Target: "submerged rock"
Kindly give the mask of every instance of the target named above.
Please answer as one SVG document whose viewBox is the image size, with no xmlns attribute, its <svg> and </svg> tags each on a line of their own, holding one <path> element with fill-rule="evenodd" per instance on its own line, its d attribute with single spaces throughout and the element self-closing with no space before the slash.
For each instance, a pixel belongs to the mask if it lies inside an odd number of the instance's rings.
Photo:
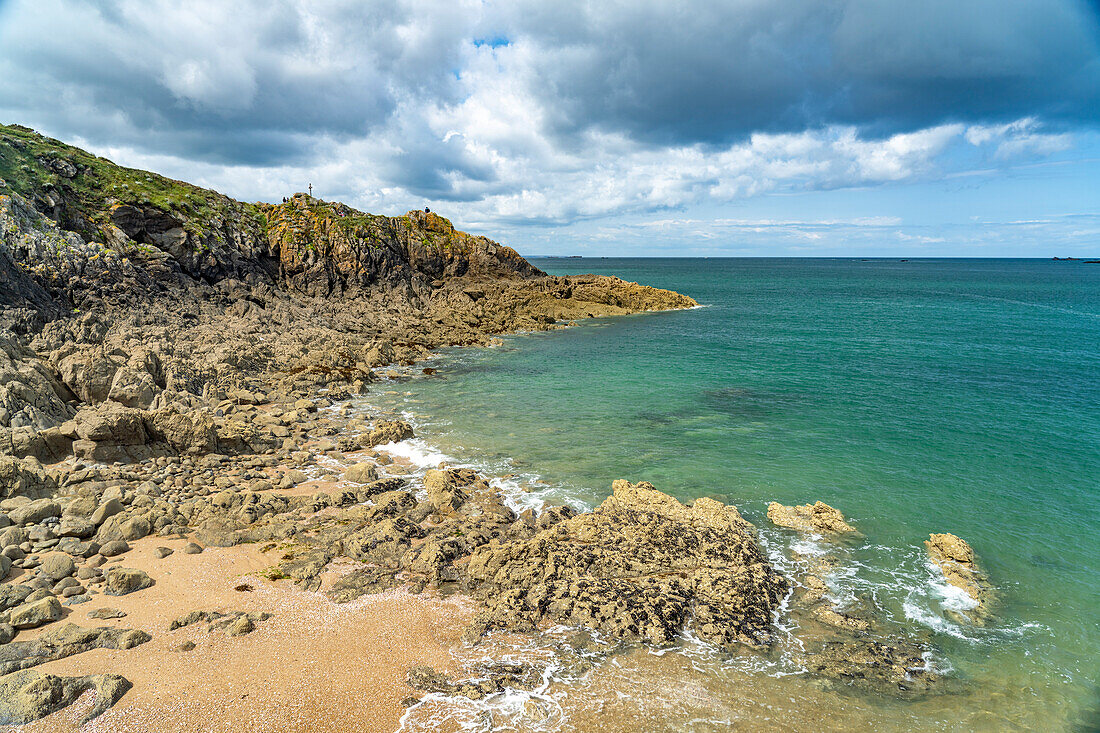
<svg viewBox="0 0 1100 733">
<path fill-rule="evenodd" d="M 785 506 L 773 501 L 768 505 L 767 516 L 775 525 L 803 532 L 815 532 L 837 534 L 856 532 L 855 528 L 846 522 L 842 513 L 838 510 L 818 500 L 817 503 L 798 506 Z"/>
<path fill-rule="evenodd" d="M 727 647 L 739 642 L 758 646 L 771 642 L 773 616 L 788 588 L 787 582 L 772 566 L 757 543 L 755 529 L 734 508 L 703 497 L 688 507 L 645 482 L 634 485 L 622 480 L 614 482 L 613 494 L 592 512 L 571 517 L 522 541 L 492 542 L 472 554 L 466 573 L 489 609 L 479 626 L 530 629 L 546 622 L 585 626 L 617 639 L 667 644 L 689 627 L 702 638 Z"/>
</svg>

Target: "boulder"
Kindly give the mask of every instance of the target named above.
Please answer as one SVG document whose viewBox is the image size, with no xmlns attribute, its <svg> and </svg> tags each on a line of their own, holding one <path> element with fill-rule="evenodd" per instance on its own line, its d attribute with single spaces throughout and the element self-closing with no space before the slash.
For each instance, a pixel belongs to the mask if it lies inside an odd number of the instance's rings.
<svg viewBox="0 0 1100 733">
<path fill-rule="evenodd" d="M 99 553 L 104 557 L 113 557 L 125 553 L 131 549 L 127 542 L 120 539 L 116 539 L 104 543 L 100 548 Z"/>
<path fill-rule="evenodd" d="M 123 366 L 116 371 L 106 398 L 131 408 L 148 409 L 159 391 L 151 375 L 128 366 Z"/>
<path fill-rule="evenodd" d="M 100 503 L 98 507 L 93 512 L 89 520 L 97 526 L 100 525 L 109 518 L 123 511 L 124 507 L 118 498 L 110 498 Z"/>
<path fill-rule="evenodd" d="M 39 523 L 48 518 L 61 516 L 61 505 L 53 499 L 35 499 L 9 511 L 8 515 L 14 525 L 19 526 Z"/>
<path fill-rule="evenodd" d="M 458 510 L 468 501 L 469 495 L 460 487 L 472 484 L 477 478 L 473 471 L 459 469 L 444 471 L 432 469 L 427 471 L 424 476 L 424 485 L 428 495 L 428 500 L 437 511 L 446 512 Z"/>
<path fill-rule="evenodd" d="M 23 629 L 34 628 L 59 619 L 64 615 L 59 601 L 54 596 L 48 596 L 22 605 L 13 609 L 10 614 L 9 623 L 17 629 Z"/>
<path fill-rule="evenodd" d="M 129 568 L 115 567 L 107 571 L 104 593 L 108 595 L 117 596 L 126 595 L 150 587 L 156 582 L 143 571 Z"/>
<path fill-rule="evenodd" d="M 80 726 L 97 717 L 112 706 L 132 687 L 131 683 L 119 675 L 103 674 L 78 677 L 62 677 L 30 670 L 11 674 L 0 678 L 0 725 L 26 725 L 66 707 L 75 701 L 88 690 L 95 690 L 94 705 L 77 721 Z"/>
<path fill-rule="evenodd" d="M 377 471 L 373 465 L 364 462 L 354 464 L 347 469 L 344 475 L 344 479 L 350 482 L 364 484 L 378 480 L 378 476 Z"/>
<path fill-rule="evenodd" d="M 405 421 L 396 421 L 378 420 L 374 425 L 372 430 L 363 437 L 363 448 L 369 448 L 389 443 L 402 441 L 414 437 L 413 428 Z"/>
<path fill-rule="evenodd" d="M 978 565 L 974 551 L 968 543 L 955 535 L 949 533 L 933 534 L 924 544 L 933 563 L 940 569 L 948 583 L 966 592 L 976 604 L 974 608 L 966 610 L 970 620 L 980 623 L 989 615 L 988 605 L 992 597 L 992 587 L 985 573 Z"/>
<path fill-rule="evenodd" d="M 62 552 L 51 552 L 42 557 L 39 569 L 44 575 L 52 580 L 57 581 L 72 576 L 75 571 L 75 564 L 72 557 Z"/>
<path fill-rule="evenodd" d="M 78 412 L 75 418 L 76 432 L 81 440 L 117 446 L 139 446 L 149 442 L 149 436 L 145 428 L 144 413 L 140 410 L 124 406 L 114 402 L 107 402 L 92 408 L 86 408 Z"/>
<path fill-rule="evenodd" d="M 91 404 L 100 403 L 107 399 L 115 374 L 121 364 L 117 359 L 105 353 L 102 347 L 84 347 L 76 350 L 59 360 L 57 367 L 62 380 L 67 387 L 84 402 Z"/>
<path fill-rule="evenodd" d="M 0 500 L 20 496 L 34 499 L 52 495 L 57 487 L 57 483 L 53 476 L 43 468 L 36 458 L 26 458 L 22 459 L 0 455 Z"/>
</svg>

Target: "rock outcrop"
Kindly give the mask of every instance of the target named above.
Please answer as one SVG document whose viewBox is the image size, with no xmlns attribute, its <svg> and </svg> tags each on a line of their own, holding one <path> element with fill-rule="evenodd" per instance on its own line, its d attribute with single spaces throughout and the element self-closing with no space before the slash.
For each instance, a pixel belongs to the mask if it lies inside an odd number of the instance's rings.
<svg viewBox="0 0 1100 733">
<path fill-rule="evenodd" d="M 595 510 L 559 523 L 522 542 L 491 543 L 472 554 L 466 572 L 489 608 L 483 622 L 486 627 L 535 628 L 544 622 L 577 625 L 598 630 L 612 638 L 668 644 L 688 628 L 705 639 L 727 647 L 740 643 L 759 645 L 770 642 L 773 616 L 788 588 L 786 581 L 775 571 L 757 544 L 754 528 L 734 508 L 703 497 L 686 506 L 647 483 L 615 482 L 612 495 Z"/>
<path fill-rule="evenodd" d="M 804 532 L 828 534 L 856 533 L 856 529 L 846 522 L 842 513 L 838 510 L 819 501 L 811 505 L 785 506 L 773 501 L 768 507 L 767 517 L 778 526 Z"/>
<path fill-rule="evenodd" d="M 992 587 L 984 571 L 979 567 L 972 547 L 964 540 L 950 533 L 933 533 L 924 543 L 932 562 L 940 569 L 948 583 L 964 591 L 976 603 L 975 607 L 966 611 L 967 616 L 973 621 L 981 623 L 989 614 L 989 605 L 992 598 Z"/>
</svg>

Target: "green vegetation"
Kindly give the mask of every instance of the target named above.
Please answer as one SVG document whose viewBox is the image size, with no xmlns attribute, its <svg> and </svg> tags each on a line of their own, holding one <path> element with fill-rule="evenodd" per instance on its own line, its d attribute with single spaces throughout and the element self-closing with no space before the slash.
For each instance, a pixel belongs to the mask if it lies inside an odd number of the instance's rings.
<svg viewBox="0 0 1100 733">
<path fill-rule="evenodd" d="M 0 125 L 0 179 L 4 180 L 6 188 L 33 202 L 62 207 L 62 227 L 78 232 L 87 240 L 104 240 L 111 207 L 116 204 L 152 207 L 171 213 L 184 222 L 184 228 L 197 238 L 226 221 L 241 219 L 262 229 L 264 222 L 263 214 L 256 205 L 238 203 L 218 193 L 153 173 L 124 167 L 18 125 Z"/>
</svg>

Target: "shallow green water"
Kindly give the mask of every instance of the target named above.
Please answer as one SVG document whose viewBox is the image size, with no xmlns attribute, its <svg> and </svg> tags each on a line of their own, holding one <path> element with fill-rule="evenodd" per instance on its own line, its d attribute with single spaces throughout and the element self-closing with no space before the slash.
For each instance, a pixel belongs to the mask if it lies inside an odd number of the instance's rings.
<svg viewBox="0 0 1100 733">
<path fill-rule="evenodd" d="M 706 307 L 688 311 L 596 320 L 564 331 L 509 338 L 502 349 L 451 351 L 439 361 L 444 377 L 415 380 L 400 387 L 411 394 L 389 400 L 421 419 L 420 434 L 445 453 L 465 460 L 539 476 L 551 485 L 539 495 L 551 501 L 599 502 L 616 478 L 647 481 L 683 499 L 712 494 L 737 504 L 749 519 L 764 527 L 766 502 L 801 503 L 820 499 L 843 510 L 868 538 L 836 592 L 873 597 L 897 627 L 927 638 L 956 676 L 1021 710 L 1009 717 L 1025 728 L 1090 729 L 1096 725 L 1100 643 L 1100 265 L 1033 260 L 539 259 L 534 263 L 552 274 L 605 273 L 690 294 Z M 1002 594 L 996 621 L 986 630 L 955 623 L 943 608 L 950 602 L 923 561 L 921 542 L 932 532 L 953 532 L 971 542 Z"/>
</svg>

